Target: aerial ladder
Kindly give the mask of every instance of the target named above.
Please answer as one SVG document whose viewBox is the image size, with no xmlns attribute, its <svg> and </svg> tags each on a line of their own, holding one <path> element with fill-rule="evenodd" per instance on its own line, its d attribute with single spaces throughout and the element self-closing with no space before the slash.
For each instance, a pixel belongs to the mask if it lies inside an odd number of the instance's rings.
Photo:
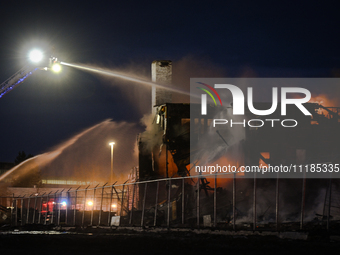
<svg viewBox="0 0 340 255">
<path fill-rule="evenodd" d="M 43 70 L 47 71 L 48 70 L 56 63 L 58 63 L 58 61 L 56 57 L 50 57 L 49 60 L 49 67 L 39 67 L 28 65 L 24 67 L 10 77 L 0 85 L 0 98 L 1 98 L 7 93 L 11 91 L 17 86 L 21 83 L 25 81 L 25 79 L 32 75 L 36 70 Z"/>
<path fill-rule="evenodd" d="M 27 66 L 25 66 L 17 72 L 10 77 L 0 85 L 0 98 L 4 96 L 7 93 L 11 91 L 18 85 L 35 72 L 38 68 L 34 68 Z"/>
</svg>

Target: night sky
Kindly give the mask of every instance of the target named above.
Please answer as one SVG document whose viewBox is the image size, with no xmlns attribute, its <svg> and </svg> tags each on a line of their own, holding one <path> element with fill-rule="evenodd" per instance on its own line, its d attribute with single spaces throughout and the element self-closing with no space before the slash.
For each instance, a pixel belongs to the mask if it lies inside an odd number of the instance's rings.
<svg viewBox="0 0 340 255">
<path fill-rule="evenodd" d="M 266 1 L 161 1 L 8 1 L 1 3 L 0 82 L 4 81 L 26 64 L 28 52 L 34 48 L 40 48 L 48 55 L 54 46 L 57 58 L 64 62 L 89 64 L 113 70 L 127 71 L 149 78 L 151 61 L 158 59 L 168 59 L 173 61 L 174 84 L 179 87 L 188 88 L 190 77 L 238 77 L 242 76 L 255 77 L 333 77 L 339 74 L 340 67 L 339 12 L 337 6 L 324 4 L 312 5 L 310 1 Z M 17 88 L 0 99 L 0 162 L 13 162 L 19 151 L 23 151 L 36 155 L 47 151 L 52 147 L 80 132 L 108 118 L 118 122 L 122 121 L 139 123 L 140 118 L 147 113 L 150 106 L 150 88 L 88 73 L 64 66 L 63 72 L 58 75 L 42 71 L 37 71 Z"/>
</svg>

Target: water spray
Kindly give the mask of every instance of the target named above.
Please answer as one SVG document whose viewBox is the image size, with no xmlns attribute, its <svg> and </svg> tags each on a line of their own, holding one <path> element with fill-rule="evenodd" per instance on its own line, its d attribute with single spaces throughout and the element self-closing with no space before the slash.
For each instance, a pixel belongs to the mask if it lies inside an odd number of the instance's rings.
<svg viewBox="0 0 340 255">
<path fill-rule="evenodd" d="M 44 153 L 28 159 L 25 161 L 16 166 L 2 175 L 0 177 L 0 181 L 1 181 L 14 172 L 28 163 L 34 160 L 36 164 L 37 164 L 41 167 L 48 164 L 58 156 L 66 149 L 72 145 L 76 142 L 83 136 L 93 130 L 100 126 L 110 123 L 111 119 L 108 119 L 104 121 L 91 127 L 75 136 L 71 139 L 64 143 L 59 146 L 54 150 L 50 152 Z M 31 169 L 28 165 L 28 169 L 24 169 L 25 172 L 30 170 Z"/>
<path fill-rule="evenodd" d="M 177 88 L 166 86 L 149 81 L 137 78 L 111 71 L 98 68 L 95 68 L 83 65 L 68 63 L 59 61 L 56 57 L 52 56 L 47 60 L 49 60 L 48 64 L 44 63 L 48 66 L 42 67 L 36 67 L 37 64 L 44 60 L 44 55 L 39 49 L 33 49 L 29 54 L 29 58 L 31 62 L 35 64 L 35 67 L 33 68 L 29 65 L 20 70 L 0 85 L 0 98 L 8 92 L 12 90 L 15 86 L 22 82 L 35 71 L 39 69 L 39 70 L 52 71 L 58 73 L 62 70 L 61 65 L 72 67 L 81 70 L 86 71 L 117 78 L 133 82 L 147 85 L 152 87 L 157 88 L 163 89 L 182 94 L 190 96 L 190 92 Z"/>
<path fill-rule="evenodd" d="M 162 85 L 149 81 L 144 80 L 142 79 L 136 78 L 121 74 L 115 72 L 102 69 L 85 66 L 63 62 L 60 62 L 61 65 L 77 68 L 77 69 L 95 73 L 114 77 L 129 81 L 147 85 L 150 86 L 167 90 L 190 96 L 190 92 L 186 91 L 180 89 Z"/>
</svg>

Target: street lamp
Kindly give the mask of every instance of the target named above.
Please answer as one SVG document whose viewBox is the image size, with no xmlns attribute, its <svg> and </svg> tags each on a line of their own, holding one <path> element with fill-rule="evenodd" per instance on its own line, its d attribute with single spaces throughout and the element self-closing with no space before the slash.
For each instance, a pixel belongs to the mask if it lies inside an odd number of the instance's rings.
<svg viewBox="0 0 340 255">
<path fill-rule="evenodd" d="M 113 183 L 113 151 L 115 143 L 116 142 L 110 142 L 109 144 L 111 147 L 111 176 L 110 180 L 111 178 L 111 183 Z"/>
</svg>

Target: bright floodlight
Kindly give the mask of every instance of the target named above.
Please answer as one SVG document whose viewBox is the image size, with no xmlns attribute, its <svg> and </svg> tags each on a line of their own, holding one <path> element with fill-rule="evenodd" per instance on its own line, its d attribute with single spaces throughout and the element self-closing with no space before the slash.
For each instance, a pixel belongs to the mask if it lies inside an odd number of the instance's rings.
<svg viewBox="0 0 340 255">
<path fill-rule="evenodd" d="M 111 146 L 115 145 L 115 142 L 110 142 L 109 145 Z"/>
<path fill-rule="evenodd" d="M 115 208 L 117 207 L 117 204 L 112 204 L 112 207 Z"/>
<path fill-rule="evenodd" d="M 56 63 L 52 65 L 52 71 L 56 72 L 57 73 L 61 71 L 61 65 L 57 63 Z"/>
<path fill-rule="evenodd" d="M 93 204 L 93 202 L 91 201 L 89 201 L 87 202 L 88 206 L 92 206 Z"/>
<path fill-rule="evenodd" d="M 41 61 L 43 57 L 43 53 L 39 50 L 32 50 L 29 54 L 29 58 L 31 61 L 36 63 Z"/>
</svg>

